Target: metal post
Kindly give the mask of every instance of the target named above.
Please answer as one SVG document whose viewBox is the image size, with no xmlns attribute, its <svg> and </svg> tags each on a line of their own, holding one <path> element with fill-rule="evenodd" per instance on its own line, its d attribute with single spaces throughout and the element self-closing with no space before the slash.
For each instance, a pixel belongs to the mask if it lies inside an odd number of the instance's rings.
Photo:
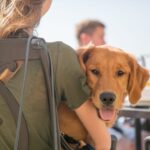
<svg viewBox="0 0 150 150">
<path fill-rule="evenodd" d="M 116 150 L 117 142 L 117 137 L 115 135 L 111 135 L 111 150 Z"/>
<path fill-rule="evenodd" d="M 136 147 L 136 150 L 141 150 L 141 123 L 139 118 L 136 118 L 135 121 L 135 131 L 136 129 L 135 136 L 136 140 L 135 142 L 136 146 L 135 144 Z"/>
<path fill-rule="evenodd" d="M 145 150 L 150 150 L 150 136 L 149 136 L 144 139 Z"/>
</svg>

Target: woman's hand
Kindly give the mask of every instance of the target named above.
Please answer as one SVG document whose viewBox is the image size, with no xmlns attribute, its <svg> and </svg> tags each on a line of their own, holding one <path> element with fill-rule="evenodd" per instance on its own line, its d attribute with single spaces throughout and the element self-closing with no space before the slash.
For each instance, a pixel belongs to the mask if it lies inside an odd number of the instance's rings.
<svg viewBox="0 0 150 150">
<path fill-rule="evenodd" d="M 92 139 L 94 146 L 96 150 L 110 150 L 111 146 L 111 137 L 108 132 L 108 130 L 105 124 L 97 115 L 96 110 L 91 101 L 89 100 L 86 101 L 86 102 L 81 105 L 81 106 L 74 110 L 87 130 L 89 134 Z"/>
</svg>

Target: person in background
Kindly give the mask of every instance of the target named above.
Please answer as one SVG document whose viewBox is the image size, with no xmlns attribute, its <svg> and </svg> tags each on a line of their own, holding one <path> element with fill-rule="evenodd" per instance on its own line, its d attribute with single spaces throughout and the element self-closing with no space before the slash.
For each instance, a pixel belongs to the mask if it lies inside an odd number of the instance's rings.
<svg viewBox="0 0 150 150">
<path fill-rule="evenodd" d="M 86 19 L 77 23 L 75 30 L 76 30 L 76 38 L 78 42 L 78 46 L 81 47 L 89 44 L 90 43 L 94 44 L 95 46 L 102 45 L 106 44 L 105 37 L 105 29 L 106 27 L 104 23 L 98 20 L 92 19 Z M 134 139 L 134 131 L 129 129 L 131 128 L 130 127 L 126 127 L 124 126 L 126 130 L 125 129 L 125 134 L 122 128 L 123 127 L 123 123 L 121 123 L 121 127 L 119 123 L 119 127 L 117 121 L 113 128 L 110 128 L 109 131 L 112 134 L 116 136 L 118 140 L 117 145 L 117 150 L 133 150 L 134 148 L 133 137 Z M 133 131 L 131 132 L 129 134 L 129 131 Z"/>
<path fill-rule="evenodd" d="M 97 20 L 85 20 L 81 21 L 81 22 L 77 24 L 76 29 L 76 38 L 78 42 L 79 46 L 83 46 L 89 44 L 87 43 L 91 42 L 95 45 L 101 45 L 105 44 L 105 38 L 104 40 L 105 34 L 105 25 L 101 22 Z"/>
</svg>

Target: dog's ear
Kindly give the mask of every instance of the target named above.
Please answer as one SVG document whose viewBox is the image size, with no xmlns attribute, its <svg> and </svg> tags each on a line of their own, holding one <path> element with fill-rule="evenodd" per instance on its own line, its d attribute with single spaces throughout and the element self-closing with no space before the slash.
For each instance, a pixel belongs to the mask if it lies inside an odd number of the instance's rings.
<svg viewBox="0 0 150 150">
<path fill-rule="evenodd" d="M 140 98 L 141 97 L 141 93 L 146 84 L 146 82 L 147 82 L 149 78 L 149 74 L 148 70 L 147 70 L 139 65 L 136 60 L 136 59 L 131 56 L 129 56 L 129 65 L 131 69 L 131 71 L 129 77 L 128 87 L 127 88 L 129 96 L 129 100 L 131 103 L 132 104 L 138 103 L 137 102 Z"/>
<path fill-rule="evenodd" d="M 90 56 L 91 51 L 94 50 L 95 46 L 92 44 L 82 47 L 80 47 L 77 51 L 77 53 L 79 60 L 81 66 L 84 71 L 86 72 L 86 66 L 85 65 Z"/>
</svg>

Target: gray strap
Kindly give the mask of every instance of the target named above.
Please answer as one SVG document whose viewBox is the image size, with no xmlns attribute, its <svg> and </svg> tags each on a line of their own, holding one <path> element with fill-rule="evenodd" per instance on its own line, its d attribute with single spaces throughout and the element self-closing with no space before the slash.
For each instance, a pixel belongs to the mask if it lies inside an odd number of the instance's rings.
<svg viewBox="0 0 150 150">
<path fill-rule="evenodd" d="M 46 81 L 47 90 L 48 98 L 50 109 L 50 116 L 52 128 L 53 144 L 53 150 L 59 150 L 61 149 L 59 132 L 58 125 L 56 107 L 54 93 L 54 89 L 53 76 L 51 60 L 47 50 L 47 46 L 44 40 L 42 39 L 31 37 L 32 39 L 31 43 L 32 43 L 27 55 L 28 59 L 37 59 L 41 58 L 42 65 Z M 17 60 L 25 60 L 26 56 L 25 51 L 28 39 L 27 38 L 23 39 L 24 38 L 18 39 L 14 39 L 10 38 L 12 39 L 1 40 L 0 49 L 4 51 L 1 52 L 0 59 L 0 68 L 2 68 L 0 71 L 0 72 L 7 67 L 10 68 L 11 66 L 11 68 L 15 67 L 15 63 L 13 63 Z M 17 138 L 16 142 L 17 143 L 18 140 L 21 141 L 23 140 Z M 16 150 L 17 145 L 18 144 L 16 144 L 15 149 Z M 23 149 L 17 149 L 20 150 L 25 150 Z M 18 111 L 17 111 L 18 113 L 20 112 Z M 19 135 L 16 136 L 19 137 Z M 17 110 L 19 109 L 18 107 Z M 23 117 L 18 117 L 21 118 Z M 19 134 L 19 129 L 18 132 Z M 8 44 L 9 42 L 9 46 Z M 11 48 L 11 52 L 10 50 Z"/>
<path fill-rule="evenodd" d="M 48 55 L 47 46 L 44 40 L 42 39 L 41 38 L 41 43 L 43 48 L 40 52 L 41 56 L 41 60 L 44 73 L 46 81 L 47 90 L 49 106 L 50 111 L 50 115 L 52 130 L 53 143 L 52 147 L 53 145 L 53 150 L 59 150 L 61 149 L 60 140 L 60 136 L 57 117 L 56 105 L 54 91 L 54 84 L 53 71 L 51 59 L 49 53 Z"/>
<path fill-rule="evenodd" d="M 11 38 L 9 39 L 0 40 L 0 47 L 1 51 L 0 60 L 0 73 L 6 68 L 12 69 L 13 68 L 15 69 L 16 66 L 15 61 L 20 60 L 26 60 L 25 63 L 29 62 L 28 61 L 28 59 L 39 59 L 40 57 L 40 51 L 37 50 L 37 46 L 39 49 L 39 46 L 37 44 L 37 38 L 32 37 L 32 42 L 31 47 L 29 46 L 31 38 L 27 39 L 28 38 L 14 39 Z M 14 146 L 14 150 L 28 150 L 29 148 L 29 143 L 28 130 L 26 122 L 23 114 L 22 111 L 23 104 L 24 92 L 26 77 L 27 69 L 27 65 L 25 64 L 26 68 L 25 71 L 23 84 L 22 88 L 21 97 L 19 101 L 19 105 L 18 103 L 13 95 L 3 83 L 1 81 L 0 88 L 0 92 L 4 98 L 4 99 L 8 105 L 11 111 L 17 126 L 16 137 Z M 33 49 L 29 53 L 25 53 L 28 51 L 29 52 L 29 47 Z"/>
<path fill-rule="evenodd" d="M 20 150 L 22 149 L 18 149 L 20 137 L 21 125 L 23 114 L 23 107 L 24 99 L 25 89 L 27 78 L 28 63 L 29 59 L 29 51 L 31 43 L 31 41 L 33 38 L 34 37 L 29 37 L 27 42 L 25 52 L 26 52 L 25 55 L 25 63 L 24 72 L 22 85 L 20 98 L 19 101 L 19 108 L 18 117 L 17 124 L 16 135 L 14 147 L 14 150 Z"/>
<path fill-rule="evenodd" d="M 0 93 L 4 98 L 5 101 L 10 109 L 11 112 L 13 116 L 16 123 L 17 124 L 18 115 L 19 109 L 19 104 L 17 102 L 15 98 L 9 90 L 2 82 L 1 80 L 0 83 Z M 20 133 L 20 137 L 19 141 L 18 150 L 26 150 L 30 149 L 28 147 L 29 143 L 28 136 L 28 130 L 27 125 L 23 114 L 22 117 L 21 124 Z"/>
</svg>

